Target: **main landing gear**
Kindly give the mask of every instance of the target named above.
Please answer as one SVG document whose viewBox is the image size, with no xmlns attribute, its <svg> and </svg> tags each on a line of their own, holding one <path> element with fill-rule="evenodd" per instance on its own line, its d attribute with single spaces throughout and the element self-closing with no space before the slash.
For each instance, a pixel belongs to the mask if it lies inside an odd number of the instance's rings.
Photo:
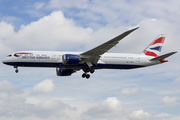
<svg viewBox="0 0 180 120">
<path fill-rule="evenodd" d="M 84 73 L 82 74 L 82 78 L 86 78 L 89 79 L 90 78 L 90 74 L 86 74 L 89 73 L 87 72 L 94 73 L 95 70 L 92 68 L 88 69 L 83 69 Z"/>
<path fill-rule="evenodd" d="M 15 69 L 16 67 L 15 72 L 18 73 L 19 72 L 18 67 L 19 66 L 14 66 Z"/>
<path fill-rule="evenodd" d="M 88 78 L 86 79 L 90 78 L 90 75 L 86 73 L 83 73 L 82 76 L 82 78 L 86 78 L 84 77 Z"/>
</svg>

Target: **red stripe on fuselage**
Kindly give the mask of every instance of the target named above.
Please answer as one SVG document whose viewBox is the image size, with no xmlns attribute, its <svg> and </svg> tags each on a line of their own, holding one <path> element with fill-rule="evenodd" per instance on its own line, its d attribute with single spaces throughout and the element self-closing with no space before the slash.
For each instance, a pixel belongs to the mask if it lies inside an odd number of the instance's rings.
<svg viewBox="0 0 180 120">
<path fill-rule="evenodd" d="M 150 45 L 153 45 L 157 43 L 164 43 L 165 37 L 161 37 L 157 39 Z"/>
<path fill-rule="evenodd" d="M 145 55 L 149 56 L 158 57 L 158 55 L 156 53 L 145 50 L 144 53 Z"/>
<path fill-rule="evenodd" d="M 34 54 L 32 53 L 20 52 L 22 53 L 15 53 L 15 55 L 18 54 Z"/>
</svg>

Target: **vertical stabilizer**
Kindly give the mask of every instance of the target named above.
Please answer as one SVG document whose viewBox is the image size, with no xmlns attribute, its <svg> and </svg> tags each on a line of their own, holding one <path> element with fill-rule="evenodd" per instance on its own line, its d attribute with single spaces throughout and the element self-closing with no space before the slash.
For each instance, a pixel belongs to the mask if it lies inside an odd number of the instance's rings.
<svg viewBox="0 0 180 120">
<path fill-rule="evenodd" d="M 143 54 L 148 55 L 146 56 L 158 57 L 160 54 L 165 38 L 165 36 L 166 35 L 163 34 L 159 35 L 144 51 L 143 50 Z"/>
</svg>

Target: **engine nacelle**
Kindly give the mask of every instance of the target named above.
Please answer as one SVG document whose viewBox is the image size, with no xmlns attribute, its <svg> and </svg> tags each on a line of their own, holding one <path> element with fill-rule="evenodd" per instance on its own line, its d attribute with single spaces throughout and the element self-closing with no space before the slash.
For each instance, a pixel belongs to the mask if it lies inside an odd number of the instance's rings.
<svg viewBox="0 0 180 120">
<path fill-rule="evenodd" d="M 80 60 L 80 59 L 79 55 L 68 54 L 64 54 L 62 57 L 63 64 L 66 65 L 79 64 Z"/>
<path fill-rule="evenodd" d="M 74 71 L 72 69 L 68 69 L 56 68 L 57 77 L 58 76 L 70 76 Z"/>
</svg>

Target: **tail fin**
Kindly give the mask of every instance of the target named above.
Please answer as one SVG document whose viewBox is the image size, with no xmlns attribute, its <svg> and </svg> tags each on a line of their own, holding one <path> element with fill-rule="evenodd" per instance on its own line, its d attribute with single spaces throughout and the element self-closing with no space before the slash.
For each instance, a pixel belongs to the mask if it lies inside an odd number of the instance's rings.
<svg viewBox="0 0 180 120">
<path fill-rule="evenodd" d="M 146 56 L 158 57 L 160 54 L 165 38 L 165 36 L 166 35 L 162 34 L 158 36 L 157 36 L 155 40 L 143 51 L 143 54 L 148 55 Z"/>
</svg>

